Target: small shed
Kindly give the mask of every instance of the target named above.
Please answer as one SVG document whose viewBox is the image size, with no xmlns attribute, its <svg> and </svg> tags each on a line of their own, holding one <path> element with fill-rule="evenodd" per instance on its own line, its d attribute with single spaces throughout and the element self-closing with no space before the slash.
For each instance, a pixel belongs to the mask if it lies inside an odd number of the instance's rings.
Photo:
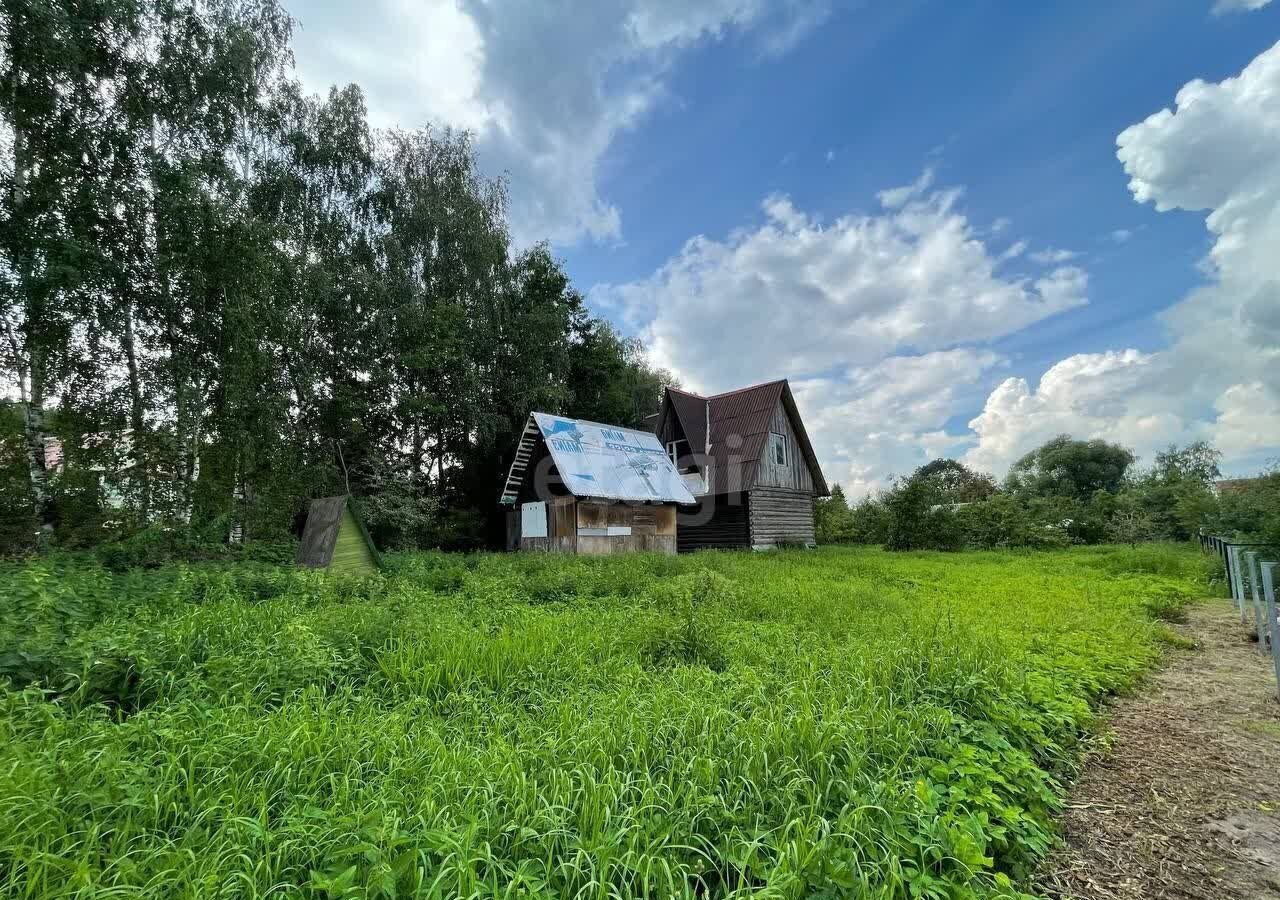
<svg viewBox="0 0 1280 900">
<path fill-rule="evenodd" d="M 499 501 L 508 507 L 508 549 L 601 555 L 633 551 L 676 553 L 677 506 L 696 502 L 655 435 L 648 432 L 534 412 L 529 416 Z"/>
<path fill-rule="evenodd" d="M 315 499 L 310 502 L 307 519 L 296 559 L 297 565 L 312 568 L 324 568 L 334 572 L 348 574 L 370 574 L 378 570 L 381 564 L 380 556 L 367 530 L 352 505 L 349 494 L 331 497 Z"/>
</svg>

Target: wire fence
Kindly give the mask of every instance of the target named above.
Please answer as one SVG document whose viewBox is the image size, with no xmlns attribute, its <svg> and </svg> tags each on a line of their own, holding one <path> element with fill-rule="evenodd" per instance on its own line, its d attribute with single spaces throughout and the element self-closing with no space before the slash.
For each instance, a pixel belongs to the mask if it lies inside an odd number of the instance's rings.
<svg viewBox="0 0 1280 900">
<path fill-rule="evenodd" d="M 1224 537 L 1202 533 L 1199 537 L 1202 548 L 1207 552 L 1217 553 L 1223 561 L 1227 583 L 1244 625 L 1252 624 L 1257 636 L 1259 651 L 1271 655 L 1277 679 L 1277 698 L 1280 699 L 1280 636 L 1280 621 L 1277 617 L 1276 587 L 1280 580 L 1280 561 L 1269 557 L 1277 556 L 1268 545 L 1235 541 Z"/>
</svg>

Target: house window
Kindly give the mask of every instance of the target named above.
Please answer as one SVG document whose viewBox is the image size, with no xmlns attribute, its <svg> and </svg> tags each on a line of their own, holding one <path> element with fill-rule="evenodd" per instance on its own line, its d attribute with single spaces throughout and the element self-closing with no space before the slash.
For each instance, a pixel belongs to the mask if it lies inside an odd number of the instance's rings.
<svg viewBox="0 0 1280 900">
<path fill-rule="evenodd" d="M 787 442 L 784 434 L 774 433 L 770 433 L 770 452 L 774 465 L 785 468 L 788 464 L 787 453 Z"/>
<path fill-rule="evenodd" d="M 688 441 L 684 439 L 667 442 L 667 452 L 672 464 L 676 467 L 678 471 L 692 471 L 694 468 L 686 463 L 684 470 L 680 468 L 680 459 L 686 459 L 690 454 L 690 446 Z"/>
</svg>

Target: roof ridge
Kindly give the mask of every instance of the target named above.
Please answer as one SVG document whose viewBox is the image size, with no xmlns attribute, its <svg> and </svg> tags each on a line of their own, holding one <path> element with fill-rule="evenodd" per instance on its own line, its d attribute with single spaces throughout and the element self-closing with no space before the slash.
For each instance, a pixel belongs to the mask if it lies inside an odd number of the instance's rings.
<svg viewBox="0 0 1280 900">
<path fill-rule="evenodd" d="M 668 391 L 681 394 L 697 399 L 706 400 L 711 398 L 697 393 L 673 386 L 666 386 Z"/>
<path fill-rule="evenodd" d="M 786 384 L 788 380 L 786 378 L 782 378 L 760 383 L 710 396 L 703 399 L 719 399 L 736 394 L 768 387 L 779 384 Z"/>
</svg>

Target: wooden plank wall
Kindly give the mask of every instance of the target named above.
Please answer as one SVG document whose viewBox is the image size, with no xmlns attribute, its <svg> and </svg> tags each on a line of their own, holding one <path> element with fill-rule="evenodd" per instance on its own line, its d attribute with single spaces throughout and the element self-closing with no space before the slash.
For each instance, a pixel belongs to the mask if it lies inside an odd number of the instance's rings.
<svg viewBox="0 0 1280 900">
<path fill-rule="evenodd" d="M 758 465 L 754 487 L 776 487 L 813 493 L 814 485 L 812 474 L 797 441 L 795 431 L 781 399 L 776 406 L 770 426 L 770 431 L 783 434 L 787 443 L 787 466 L 781 467 L 774 464 L 770 446 L 770 438 L 766 436 Z"/>
<path fill-rule="evenodd" d="M 676 550 L 677 515 L 674 505 L 660 506 L 584 501 L 568 496 L 548 502 L 549 538 L 525 538 L 520 541 L 520 550 L 577 553 L 585 555 L 607 555 L 615 553 L 642 551 L 674 554 Z M 581 534 L 579 529 L 606 529 L 610 526 L 628 526 L 632 532 L 627 535 Z"/>
<path fill-rule="evenodd" d="M 549 526 L 548 535 L 553 538 L 568 537 L 575 537 L 577 533 L 577 508 L 578 504 L 575 497 L 570 496 L 552 498 L 548 503 Z"/>
<path fill-rule="evenodd" d="M 746 500 L 742 495 L 726 495 L 708 496 L 700 501 L 697 507 L 681 514 L 676 538 L 679 552 L 687 552 L 702 549 L 726 549 L 745 548 L 750 546 Z"/>
<path fill-rule="evenodd" d="M 771 547 L 779 544 L 792 543 L 813 546 L 816 542 L 814 520 L 814 500 L 810 493 L 768 488 L 758 488 L 750 492 L 748 505 L 751 541 L 752 547 Z"/>
</svg>

